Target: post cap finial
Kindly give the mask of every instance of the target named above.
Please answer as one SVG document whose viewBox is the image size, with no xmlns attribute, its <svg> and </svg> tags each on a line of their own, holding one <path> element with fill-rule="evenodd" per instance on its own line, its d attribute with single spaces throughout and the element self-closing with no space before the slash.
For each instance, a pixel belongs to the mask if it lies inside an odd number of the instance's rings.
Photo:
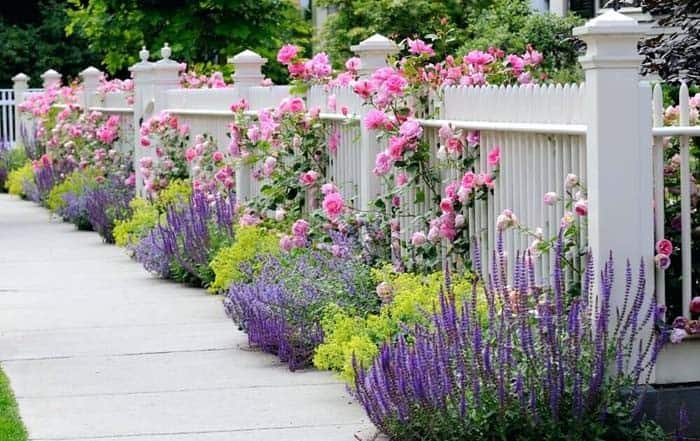
<svg viewBox="0 0 700 441">
<path fill-rule="evenodd" d="M 147 62 L 150 55 L 149 51 L 146 48 L 146 46 L 142 46 L 142 48 L 140 52 L 139 53 L 139 57 L 142 62 Z"/>
<path fill-rule="evenodd" d="M 97 76 L 101 74 L 102 72 L 93 66 L 90 66 L 80 72 L 81 77 L 92 76 Z"/>
<path fill-rule="evenodd" d="M 372 51 L 384 51 L 391 53 L 398 51 L 398 47 L 396 43 L 390 39 L 382 35 L 377 33 L 364 40 L 357 45 L 352 46 L 351 50 L 355 52 Z"/>
<path fill-rule="evenodd" d="M 25 74 L 20 72 L 11 79 L 15 82 L 27 82 L 30 78 L 29 76 Z"/>
<path fill-rule="evenodd" d="M 60 78 L 61 76 L 61 74 L 57 72 L 57 71 L 53 69 L 49 69 L 41 75 L 41 78 Z"/>
<path fill-rule="evenodd" d="M 167 60 L 169 59 L 172 53 L 172 49 L 170 48 L 168 43 L 166 42 L 160 52 L 162 59 Z"/>
</svg>

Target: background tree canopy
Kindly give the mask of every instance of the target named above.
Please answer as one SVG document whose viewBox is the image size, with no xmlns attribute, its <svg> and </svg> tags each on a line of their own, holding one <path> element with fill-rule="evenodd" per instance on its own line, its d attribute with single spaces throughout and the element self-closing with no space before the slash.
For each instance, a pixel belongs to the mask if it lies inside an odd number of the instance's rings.
<svg viewBox="0 0 700 441">
<path fill-rule="evenodd" d="M 571 37 L 572 28 L 582 23 L 582 19 L 573 15 L 561 18 L 552 14 L 542 14 L 532 10 L 528 0 L 447 0 L 443 1 L 423 0 L 319 0 L 318 4 L 332 7 L 337 12 L 329 17 L 326 27 L 320 34 L 321 46 L 333 56 L 335 62 L 339 63 L 351 54 L 349 47 L 377 32 L 399 41 L 407 37 L 422 37 L 442 27 L 441 20 L 446 19 L 452 29 L 449 35 L 447 47 L 441 48 L 448 53 L 462 55 L 472 49 L 487 49 L 491 47 L 499 47 L 507 52 L 523 52 L 529 42 L 538 50 L 544 53 L 547 70 L 556 73 L 558 81 L 576 81 L 581 79 L 576 65 L 581 42 Z"/>
<path fill-rule="evenodd" d="M 138 60 L 138 53 L 142 45 L 146 45 L 154 57 L 166 41 L 173 48 L 173 58 L 190 63 L 210 62 L 220 64 L 226 63 L 226 58 L 246 49 L 250 49 L 273 61 L 277 50 L 284 42 L 293 41 L 308 46 L 310 29 L 300 12 L 289 0 L 169 0 L 68 0 L 70 23 L 67 28 L 67 34 L 84 33 L 90 43 L 90 49 L 101 55 L 103 64 L 109 73 L 123 73 L 126 68 Z M 275 63 L 268 63 L 267 74 L 275 80 L 283 78 L 281 68 Z"/>
<path fill-rule="evenodd" d="M 141 46 L 146 45 L 155 60 L 165 41 L 173 47 L 173 59 L 195 64 L 199 71 L 222 70 L 227 58 L 245 49 L 252 49 L 268 59 L 265 73 L 278 83 L 285 83 L 287 78 L 284 68 L 274 61 L 277 49 L 288 42 L 303 46 L 309 55 L 311 32 L 309 22 L 291 0 L 26 0 L 19 3 L 0 2 L 0 48 L 7 57 L 0 69 L 0 81 L 4 87 L 11 86 L 10 78 L 21 70 L 32 77 L 32 86 L 40 85 L 39 75 L 48 68 L 54 68 L 70 79 L 88 65 L 95 65 L 113 76 L 128 77 L 127 67 L 136 62 Z M 407 37 L 423 37 L 436 31 L 442 38 L 436 48 L 441 56 L 447 53 L 460 55 L 471 49 L 486 49 L 492 45 L 510 52 L 523 52 L 528 42 L 544 53 L 548 71 L 557 73 L 559 81 L 579 80 L 577 69 L 578 42 L 571 38 L 571 28 L 582 21 L 573 15 L 563 18 L 531 11 L 528 0 L 319 0 L 319 5 L 330 6 L 334 11 L 321 34 L 318 49 L 327 50 L 338 67 L 350 54 L 350 46 L 378 32 L 400 41 Z"/>
<path fill-rule="evenodd" d="M 3 55 L 3 61 L 0 65 L 0 87 L 12 87 L 11 77 L 22 71 L 31 77 L 31 86 L 41 86 L 40 74 L 53 67 L 68 78 L 75 78 L 79 71 L 90 65 L 99 63 L 99 58 L 88 49 L 88 43 L 79 31 L 67 38 L 64 29 L 69 20 L 66 10 L 66 2 L 59 0 L 50 0 L 34 1 L 24 0 L 20 2 L 0 2 L 0 51 Z"/>
</svg>

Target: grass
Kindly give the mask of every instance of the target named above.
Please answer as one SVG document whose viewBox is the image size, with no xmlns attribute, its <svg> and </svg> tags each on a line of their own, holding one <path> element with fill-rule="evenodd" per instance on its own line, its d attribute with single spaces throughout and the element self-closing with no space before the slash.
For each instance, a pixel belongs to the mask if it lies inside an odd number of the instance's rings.
<svg viewBox="0 0 700 441">
<path fill-rule="evenodd" d="M 4 373 L 0 369 L 0 441 L 27 441 L 27 435 L 26 430 L 20 418 L 16 402 L 8 380 Z"/>
</svg>

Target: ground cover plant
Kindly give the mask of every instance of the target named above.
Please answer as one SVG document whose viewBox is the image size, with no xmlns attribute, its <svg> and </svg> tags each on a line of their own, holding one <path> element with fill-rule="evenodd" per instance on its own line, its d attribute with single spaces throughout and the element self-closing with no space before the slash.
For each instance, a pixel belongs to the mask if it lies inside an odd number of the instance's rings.
<svg viewBox="0 0 700 441">
<path fill-rule="evenodd" d="M 299 250 L 291 254 L 258 256 L 262 261 L 255 277 L 249 276 L 250 282 L 238 282 L 231 285 L 224 302 L 227 313 L 248 335 L 249 342 L 264 351 L 275 354 L 293 370 L 310 365 L 315 348 L 323 341 L 323 330 L 321 324 L 321 315 L 325 307 L 331 303 L 352 311 L 373 311 L 379 306 L 379 298 L 375 292 L 368 267 L 359 262 L 317 251 Z M 249 266 L 248 271 L 254 270 Z"/>
<path fill-rule="evenodd" d="M 20 418 L 16 402 L 10 386 L 9 381 L 4 373 L 0 369 L 0 439 L 7 441 L 25 441 L 28 439 L 26 430 Z"/>
</svg>

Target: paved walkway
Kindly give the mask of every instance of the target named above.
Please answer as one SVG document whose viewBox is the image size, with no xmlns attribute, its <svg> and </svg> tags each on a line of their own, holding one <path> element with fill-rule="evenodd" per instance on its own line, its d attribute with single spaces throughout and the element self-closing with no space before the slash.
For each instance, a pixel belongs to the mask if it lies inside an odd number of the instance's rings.
<svg viewBox="0 0 700 441">
<path fill-rule="evenodd" d="M 193 441 L 316 441 L 352 440 L 355 433 L 369 425 L 359 406 L 351 403 L 344 387 L 327 373 L 314 371 L 291 373 L 270 355 L 248 351 L 246 337 L 226 318 L 219 298 L 198 290 L 152 278 L 117 247 L 103 244 L 96 233 L 76 232 L 71 225 L 51 220 L 46 210 L 6 195 L 0 195 L 0 362 L 11 381 L 32 440 Z"/>
</svg>

